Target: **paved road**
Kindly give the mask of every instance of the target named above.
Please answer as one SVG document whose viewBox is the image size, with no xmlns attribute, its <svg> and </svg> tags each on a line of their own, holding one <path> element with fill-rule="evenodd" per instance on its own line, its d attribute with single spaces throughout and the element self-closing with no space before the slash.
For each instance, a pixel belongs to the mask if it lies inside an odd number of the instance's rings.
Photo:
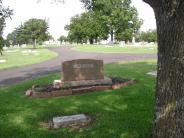
<svg viewBox="0 0 184 138">
<path fill-rule="evenodd" d="M 51 50 L 58 53 L 58 57 L 55 58 L 44 62 L 32 65 L 30 65 L 18 68 L 5 70 L 0 70 L 0 86 L 4 86 L 14 84 L 22 81 L 31 79 L 35 78 L 39 76 L 45 75 L 51 73 L 57 72 L 61 70 L 61 62 L 74 59 L 89 58 L 95 59 L 99 59 L 104 60 L 104 63 L 110 63 L 120 61 L 128 61 L 146 59 L 151 59 L 156 58 L 156 54 L 112 54 L 92 53 L 86 53 L 73 51 L 68 47 L 61 47 L 59 48 L 50 48 L 50 50 Z"/>
</svg>

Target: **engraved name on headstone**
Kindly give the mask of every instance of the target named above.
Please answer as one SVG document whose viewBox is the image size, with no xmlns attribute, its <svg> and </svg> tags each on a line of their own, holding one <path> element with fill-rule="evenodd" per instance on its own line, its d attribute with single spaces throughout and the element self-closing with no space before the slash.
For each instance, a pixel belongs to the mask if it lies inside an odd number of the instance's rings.
<svg viewBox="0 0 184 138">
<path fill-rule="evenodd" d="M 103 62 L 102 60 L 86 59 L 79 59 L 77 60 L 67 61 L 63 62 L 62 67 L 62 80 L 63 82 L 68 81 L 74 81 L 89 80 L 93 80 L 104 79 L 103 66 Z"/>
</svg>

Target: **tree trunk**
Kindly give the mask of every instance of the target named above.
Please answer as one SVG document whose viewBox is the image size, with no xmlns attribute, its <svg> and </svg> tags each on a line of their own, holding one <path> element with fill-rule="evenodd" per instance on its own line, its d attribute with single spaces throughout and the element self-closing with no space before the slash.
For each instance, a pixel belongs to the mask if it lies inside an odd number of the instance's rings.
<svg viewBox="0 0 184 138">
<path fill-rule="evenodd" d="M 155 98 L 156 96 L 155 107 L 155 122 L 153 134 L 153 138 L 184 138 L 184 17 L 184 12 L 181 6 L 181 11 L 177 9 L 170 9 L 167 6 L 168 3 L 162 3 L 162 6 L 158 7 L 158 5 L 154 7 L 155 15 L 157 22 L 158 44 L 158 55 L 157 80 Z M 174 12 L 171 10 L 175 10 Z M 176 10 L 178 10 L 177 14 Z"/>
<path fill-rule="evenodd" d="M 94 42 L 93 38 L 90 38 L 89 40 L 90 44 L 93 44 Z"/>
<path fill-rule="evenodd" d="M 37 44 L 36 40 L 35 38 L 33 44 L 34 42 L 33 46 L 35 50 L 36 48 L 36 42 Z"/>
<path fill-rule="evenodd" d="M 111 41 L 112 42 L 114 42 L 114 33 L 112 29 L 110 33 Z"/>
<path fill-rule="evenodd" d="M 95 38 L 95 44 L 99 43 L 98 42 L 98 38 Z"/>
<path fill-rule="evenodd" d="M 1 57 L 3 54 L 1 48 L 0 51 Z"/>
</svg>

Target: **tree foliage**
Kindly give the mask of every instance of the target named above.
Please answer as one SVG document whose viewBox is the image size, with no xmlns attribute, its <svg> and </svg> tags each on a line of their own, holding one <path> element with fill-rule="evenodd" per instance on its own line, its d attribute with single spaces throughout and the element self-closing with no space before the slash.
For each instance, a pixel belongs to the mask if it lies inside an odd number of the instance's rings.
<svg viewBox="0 0 184 138">
<path fill-rule="evenodd" d="M 98 39 L 102 39 L 107 38 L 108 32 L 107 28 L 106 27 L 101 20 L 98 19 L 95 15 L 93 11 L 89 11 L 87 12 L 80 14 L 82 15 L 77 15 L 71 19 L 71 23 L 65 27 L 69 32 L 68 39 L 71 41 L 78 43 L 85 43 L 89 40 L 90 43 L 93 44 L 95 39 L 96 42 Z"/>
<path fill-rule="evenodd" d="M 21 44 L 30 43 L 28 44 L 33 44 L 35 47 L 35 42 L 41 42 L 49 39 L 50 37 L 49 33 L 48 32 L 48 28 L 49 28 L 48 24 L 45 20 L 39 19 L 30 19 L 27 21 L 22 25 L 21 25 L 15 29 L 12 33 L 8 34 L 7 39 L 8 41 L 14 45 Z"/>
<path fill-rule="evenodd" d="M 69 32 L 68 36 L 70 41 L 73 41 L 79 43 L 86 43 L 88 40 L 91 44 L 98 41 L 99 40 L 106 40 L 110 34 L 112 42 L 114 37 L 117 41 L 125 40 L 124 41 L 132 40 L 131 39 L 133 34 L 137 32 L 141 26 L 142 22 L 143 21 L 138 18 L 137 10 L 133 7 L 131 5 L 131 1 L 129 0 L 123 0 L 125 1 L 119 0 L 80 0 L 83 2 L 84 6 L 87 10 L 86 12 L 76 16 L 71 19 L 71 23 L 70 24 L 66 26 L 66 28 Z M 128 23 L 131 21 L 131 24 Z"/>
<path fill-rule="evenodd" d="M 156 42 L 157 40 L 157 34 L 156 30 L 149 30 L 146 32 L 140 32 L 140 33 L 137 39 L 140 41 L 151 42 Z"/>
<path fill-rule="evenodd" d="M 62 42 L 66 42 L 67 41 L 67 37 L 63 35 L 61 35 L 58 40 L 59 41 L 62 43 Z"/>
<path fill-rule="evenodd" d="M 0 36 L 0 55 L 2 55 L 3 48 L 4 42 L 4 40 L 2 36 Z"/>
<path fill-rule="evenodd" d="M 119 41 L 124 40 L 124 41 L 131 40 L 132 34 L 137 32 L 142 24 L 142 20 L 139 19 L 137 11 L 135 7 L 131 6 L 131 0 L 80 0 L 84 3 L 84 7 L 86 7 L 86 9 L 94 11 L 97 14 L 95 15 L 99 15 L 98 18 L 103 19 L 103 21 L 106 25 L 107 28 L 108 26 L 108 33 L 111 34 L 111 39 L 113 42 L 113 38 L 115 34 L 115 39 Z M 130 25 L 129 23 L 131 20 L 132 24 Z"/>
<path fill-rule="evenodd" d="M 2 36 L 4 27 L 5 27 L 5 19 L 9 17 L 13 14 L 13 11 L 8 7 L 9 8 L 4 7 L 2 1 L 0 0 L 0 54 L 2 55 L 3 46 L 4 44 L 4 40 Z"/>
</svg>

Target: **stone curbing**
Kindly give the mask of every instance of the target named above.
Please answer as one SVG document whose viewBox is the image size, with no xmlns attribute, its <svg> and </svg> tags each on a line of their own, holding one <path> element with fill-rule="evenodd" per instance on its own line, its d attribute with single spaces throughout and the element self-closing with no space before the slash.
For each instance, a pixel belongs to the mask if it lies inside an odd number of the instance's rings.
<svg viewBox="0 0 184 138">
<path fill-rule="evenodd" d="M 131 85 L 135 83 L 135 80 L 129 80 L 129 81 L 121 83 L 110 85 L 104 85 L 92 86 L 77 88 L 70 89 L 64 90 L 58 90 L 50 92 L 36 92 L 33 87 L 33 89 L 30 89 L 26 91 L 25 95 L 33 98 L 42 98 L 57 97 L 68 96 L 72 95 L 83 94 L 97 91 L 101 92 L 99 91 L 110 90 L 115 90 Z"/>
<path fill-rule="evenodd" d="M 112 85 L 112 89 L 114 90 L 119 89 L 123 87 L 126 87 L 127 86 L 135 83 L 135 80 L 130 80 L 130 81 L 122 83 Z"/>
</svg>

